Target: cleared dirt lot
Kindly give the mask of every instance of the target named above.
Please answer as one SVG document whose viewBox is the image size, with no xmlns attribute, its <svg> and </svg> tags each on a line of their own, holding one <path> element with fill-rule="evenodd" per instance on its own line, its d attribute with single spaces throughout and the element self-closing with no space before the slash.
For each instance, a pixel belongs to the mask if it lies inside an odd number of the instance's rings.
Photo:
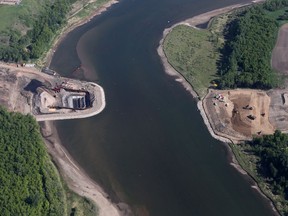
<svg viewBox="0 0 288 216">
<path fill-rule="evenodd" d="M 270 113 L 269 119 L 271 123 L 272 124 L 278 129 L 284 132 L 288 132 L 288 90 L 286 89 L 281 89 L 277 90 L 272 90 L 266 93 L 270 96 L 271 100 Z"/>
<path fill-rule="evenodd" d="M 282 74 L 287 75 L 288 73 L 288 24 L 284 24 L 280 29 L 278 33 L 278 36 L 277 41 L 272 53 L 272 67 L 279 72 L 284 73 Z"/>
<path fill-rule="evenodd" d="M 258 90 L 248 90 L 211 90 L 203 101 L 204 108 L 211 125 L 215 133 L 218 135 L 230 138 L 236 142 L 243 140 L 251 139 L 253 135 L 273 134 L 275 127 L 270 122 L 269 118 L 270 104 L 270 98 L 266 92 Z"/>
<path fill-rule="evenodd" d="M 26 114 L 31 113 L 32 109 L 31 108 L 31 102 L 32 94 L 23 90 L 29 80 L 29 78 L 22 76 L 18 75 L 20 74 L 16 72 L 10 72 L 12 71 L 8 68 L 2 68 L 1 66 L 0 71 L 0 92 L 1 96 L 0 101 L 0 105 L 1 105 L 7 108 L 8 110 L 13 111 L 17 111 Z"/>
</svg>

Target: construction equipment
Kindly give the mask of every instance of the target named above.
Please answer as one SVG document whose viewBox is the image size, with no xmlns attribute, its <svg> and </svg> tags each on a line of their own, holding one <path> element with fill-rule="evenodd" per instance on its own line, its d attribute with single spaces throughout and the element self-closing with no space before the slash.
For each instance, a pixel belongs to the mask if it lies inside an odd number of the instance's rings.
<svg viewBox="0 0 288 216">
<path fill-rule="evenodd" d="M 247 117 L 252 120 L 255 120 L 256 118 L 256 116 L 252 115 L 248 115 Z"/>
<path fill-rule="evenodd" d="M 56 86 L 53 88 L 52 89 L 55 93 L 59 93 L 61 89 L 62 87 L 63 89 L 62 85 L 58 85 L 56 82 Z"/>
</svg>

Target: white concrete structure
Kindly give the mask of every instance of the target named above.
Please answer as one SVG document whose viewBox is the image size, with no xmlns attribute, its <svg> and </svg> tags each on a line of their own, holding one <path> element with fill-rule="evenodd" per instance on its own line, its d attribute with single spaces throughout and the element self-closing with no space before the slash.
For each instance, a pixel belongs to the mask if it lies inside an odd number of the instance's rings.
<svg viewBox="0 0 288 216">
<path fill-rule="evenodd" d="M 0 0 L 0 4 L 15 5 L 16 5 L 20 4 L 21 0 Z"/>
</svg>

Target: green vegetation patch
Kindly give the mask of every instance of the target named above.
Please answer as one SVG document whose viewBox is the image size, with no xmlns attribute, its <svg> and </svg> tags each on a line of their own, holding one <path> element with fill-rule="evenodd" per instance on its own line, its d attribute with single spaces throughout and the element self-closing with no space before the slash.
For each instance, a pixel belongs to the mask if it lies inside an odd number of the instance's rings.
<svg viewBox="0 0 288 216">
<path fill-rule="evenodd" d="M 268 0 L 263 4 L 264 14 L 275 20 L 281 25 L 282 24 L 287 23 L 288 17 L 288 1 L 286 0 Z"/>
<path fill-rule="evenodd" d="M 66 204 L 64 190 L 56 170 L 49 158 L 45 150 L 43 142 L 40 135 L 38 125 L 32 116 L 24 116 L 18 113 L 9 113 L 1 108 L 0 109 L 0 196 L 1 215 L 66 215 Z"/>
<path fill-rule="evenodd" d="M 31 216 L 48 215 L 63 216 L 61 215 L 80 216 L 93 216 L 98 215 L 98 208 L 93 202 L 86 198 L 78 195 L 71 191 L 60 179 L 57 171 L 46 152 L 41 136 L 39 132 L 39 128 L 37 123 L 32 116 L 25 116 L 18 113 L 10 113 L 0 107 L 0 197 L 1 215 L 27 215 Z"/>
<path fill-rule="evenodd" d="M 96 9 L 110 0 L 98 0 L 94 2 L 75 0 L 23 0 L 20 4 L 11 6 L 7 5 L 0 5 L 0 12 L 1 16 L 0 25 L 0 60 L 7 62 L 18 62 L 35 61 L 45 54 L 49 49 L 57 35 L 59 35 L 67 22 L 67 17 L 71 18 L 82 18 L 92 14 Z M 73 6 L 75 10 L 79 7 L 78 12 L 73 10 Z"/>
<path fill-rule="evenodd" d="M 95 216 L 99 215 L 99 210 L 97 206 L 90 200 L 84 197 L 82 197 L 73 192 L 66 186 L 65 189 L 66 189 L 67 201 L 67 211 L 69 214 L 67 215 L 74 216 Z"/>
<path fill-rule="evenodd" d="M 268 89 L 279 86 L 281 83 L 281 79 L 271 66 L 271 54 L 276 42 L 278 31 L 281 25 L 288 22 L 288 0 L 269 0 L 264 3 L 256 6 L 248 7 L 247 9 L 236 12 L 234 18 L 226 25 L 225 32 L 225 45 L 221 52 L 222 57 L 219 66 L 219 73 L 222 77 L 219 81 L 221 88 L 233 88 L 242 87 Z"/>
<path fill-rule="evenodd" d="M 167 36 L 164 41 L 163 46 L 165 54 L 170 64 L 179 72 L 180 72 L 193 87 L 200 97 L 203 97 L 206 93 L 211 81 L 217 78 L 217 68 L 216 63 L 219 58 L 219 54 L 217 51 L 217 46 L 215 46 L 215 41 L 217 39 L 213 33 L 208 30 L 202 29 L 197 29 L 184 25 L 179 25 L 174 28 Z"/>
<path fill-rule="evenodd" d="M 250 142 L 244 143 L 237 145 L 231 144 L 234 153 L 241 166 L 257 181 L 262 190 L 267 196 L 271 198 L 282 215 L 288 215 L 288 135 L 280 132 L 281 131 L 275 131 L 274 135 L 265 135 L 261 137 L 256 137 Z"/>
<path fill-rule="evenodd" d="M 7 29 L 11 29 L 11 26 L 14 30 L 18 30 L 22 32 L 26 32 L 30 25 L 31 21 L 36 19 L 39 14 L 43 11 L 45 6 L 50 1 L 40 0 L 22 0 L 20 4 L 18 5 L 0 5 L 0 12 L 1 16 L 0 23 L 0 32 L 7 31 Z"/>
<path fill-rule="evenodd" d="M 40 57 L 45 51 L 47 51 L 56 33 L 66 22 L 66 16 L 72 6 L 69 0 L 55 0 L 44 5 L 39 9 L 35 11 L 30 9 L 27 13 L 21 14 L 22 3 L 14 7 L 15 16 L 22 19 L 24 22 L 19 22 L 12 20 L 13 24 L 8 28 L 4 31 L 0 32 L 0 41 L 2 41 L 0 44 L 0 60 L 9 62 L 10 61 L 16 62 L 27 61 L 31 59 L 36 59 Z M 19 24 L 24 30 L 26 25 L 26 31 L 22 31 L 14 26 Z M 33 5 L 37 4 L 37 2 L 34 2 Z M 13 10 L 12 6 L 8 6 Z M 6 42 L 3 41 L 6 37 Z M 20 7 L 19 11 L 16 10 Z"/>
<path fill-rule="evenodd" d="M 271 54 L 276 41 L 278 29 L 279 29 L 277 22 L 265 14 L 262 6 L 254 6 L 237 14 L 233 20 L 227 24 L 225 35 L 225 45 L 221 51 L 222 57 L 219 66 L 219 71 L 222 76 L 221 77 L 220 84 L 221 88 L 233 88 L 242 87 L 268 89 L 276 86 L 276 79 L 275 74 L 271 67 Z"/>
<path fill-rule="evenodd" d="M 219 88 L 237 88 L 241 87 L 267 89 L 280 85 L 281 80 L 271 66 L 271 55 L 276 41 L 279 28 L 281 25 L 288 22 L 288 0 L 269 0 L 262 4 L 240 9 L 233 12 L 216 17 L 211 21 L 208 29 L 197 29 L 182 25 L 175 27 L 165 38 L 163 47 L 169 63 L 189 81 L 201 98 L 206 93 L 206 89 L 211 85 L 211 81 L 215 81 Z"/>
</svg>

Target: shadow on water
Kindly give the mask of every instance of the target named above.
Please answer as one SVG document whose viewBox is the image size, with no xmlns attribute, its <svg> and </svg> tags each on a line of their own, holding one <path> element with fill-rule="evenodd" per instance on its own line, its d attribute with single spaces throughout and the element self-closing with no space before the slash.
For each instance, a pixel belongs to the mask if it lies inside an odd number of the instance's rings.
<svg viewBox="0 0 288 216">
<path fill-rule="evenodd" d="M 115 202 L 120 200 L 128 203 L 133 209 L 136 215 L 167 216 L 244 216 L 267 216 L 273 214 L 267 201 L 252 189 L 247 177 L 237 172 L 229 163 L 227 158 L 229 154 L 225 146 L 211 137 L 205 126 L 197 108 L 196 103 L 185 89 L 171 77 L 165 74 L 156 50 L 164 29 L 180 21 L 207 11 L 232 4 L 246 2 L 239 0 L 225 0 L 221 1 L 201 0 L 122 0 L 119 4 L 115 5 L 105 13 L 95 18 L 89 23 L 70 33 L 66 39 L 61 43 L 54 56 L 51 67 L 64 76 L 73 76 L 73 71 L 81 65 L 97 73 L 97 81 L 104 87 L 106 98 L 106 109 L 100 114 L 91 118 L 57 122 L 57 128 L 63 144 L 76 161 L 85 169 L 87 173 L 101 185 Z"/>
</svg>

